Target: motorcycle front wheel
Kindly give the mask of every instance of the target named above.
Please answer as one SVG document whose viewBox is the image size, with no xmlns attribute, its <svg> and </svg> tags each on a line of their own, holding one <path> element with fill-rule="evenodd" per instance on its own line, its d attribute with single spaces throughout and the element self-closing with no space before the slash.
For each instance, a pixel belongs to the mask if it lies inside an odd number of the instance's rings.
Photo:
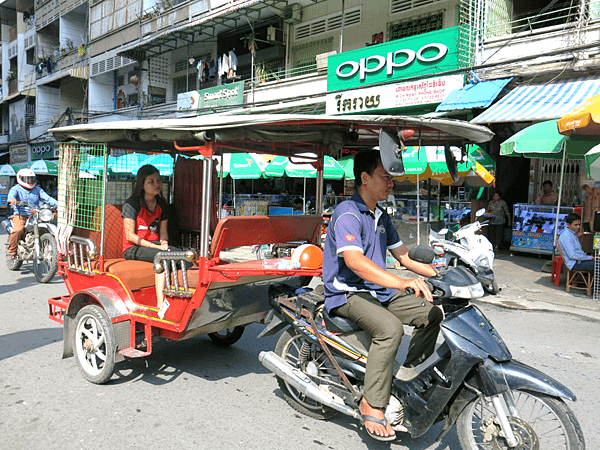
<svg viewBox="0 0 600 450">
<path fill-rule="evenodd" d="M 582 430 L 575 416 L 568 406 L 560 399 L 537 393 L 517 390 L 511 391 L 518 414 L 518 418 L 509 414 L 508 419 L 518 443 L 514 450 L 585 450 L 585 445 Z M 487 449 L 492 450 L 502 450 L 510 448 L 502 435 L 492 403 L 478 398 L 467 405 L 458 418 L 457 425 L 458 438 L 463 450 Z M 507 412 L 509 407 L 504 407 Z"/>
<path fill-rule="evenodd" d="M 292 328 L 288 328 L 282 334 L 276 345 L 275 352 L 278 355 L 293 367 L 310 376 L 325 380 L 329 379 L 339 383 L 338 377 L 335 375 L 335 371 L 324 352 L 315 344 L 306 340 L 303 335 Z M 277 381 L 287 403 L 297 411 L 310 417 L 321 420 L 328 419 L 336 415 L 336 411 L 312 399 L 296 389 L 278 376 Z M 321 383 L 326 385 L 326 380 Z"/>
<path fill-rule="evenodd" d="M 41 258 L 39 260 L 34 257 L 33 268 L 35 276 L 38 282 L 43 283 L 47 283 L 53 279 L 56 274 L 58 269 L 57 244 L 54 236 L 49 233 L 45 233 L 40 236 L 40 254 Z"/>
</svg>

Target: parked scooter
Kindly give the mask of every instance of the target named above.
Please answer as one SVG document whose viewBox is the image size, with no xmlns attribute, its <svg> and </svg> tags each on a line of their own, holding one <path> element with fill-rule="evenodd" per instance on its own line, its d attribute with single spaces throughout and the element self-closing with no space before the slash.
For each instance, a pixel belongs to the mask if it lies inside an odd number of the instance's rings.
<svg viewBox="0 0 600 450">
<path fill-rule="evenodd" d="M 443 229 L 438 232 L 430 230 L 429 243 L 438 255 L 436 267 L 439 268 L 444 266 L 448 267 L 463 266 L 468 268 L 482 284 L 485 290 L 491 294 L 497 294 L 500 290 L 493 271 L 494 252 L 492 243 L 483 235 L 477 232 L 487 224 L 478 221 L 465 225 L 453 233 L 447 229 Z M 477 219 L 485 213 L 485 209 L 481 209 L 476 212 Z"/>
<path fill-rule="evenodd" d="M 456 424 L 459 441 L 463 449 L 560 449 L 581 450 L 585 448 L 584 439 L 579 423 L 563 399 L 575 400 L 575 396 L 570 390 L 541 372 L 514 360 L 504 342 L 481 311 L 469 303 L 469 299 L 483 296 L 483 290 L 480 284 L 465 267 L 451 267 L 429 280 L 435 303 L 442 305 L 447 314 L 440 327 L 445 340 L 428 359 L 414 369 L 396 367 L 392 384 L 390 401 L 385 410 L 386 419 L 397 432 L 408 432 L 413 438 L 424 435 L 433 424 L 444 419 L 446 424 L 439 439 Z M 281 336 L 274 351 L 262 352 L 259 357 L 263 365 L 275 374 L 285 399 L 296 410 L 316 419 L 328 419 L 340 412 L 360 420 L 359 405 L 362 393 L 370 340 L 369 335 L 350 320 L 326 313 L 323 296 L 312 291 L 299 294 L 280 292 L 270 301 L 274 309 L 273 320 L 261 335 L 270 335 L 290 325 Z M 430 250 L 430 256 L 420 259 L 413 252 L 410 257 L 430 264 L 434 256 Z"/>
<path fill-rule="evenodd" d="M 31 213 L 26 223 L 25 232 L 19 243 L 16 257 L 12 259 L 7 259 L 7 266 L 9 270 L 15 271 L 19 270 L 24 262 L 33 261 L 33 271 L 38 282 L 43 283 L 48 283 L 56 275 L 58 268 L 58 261 L 57 257 L 58 251 L 55 237 L 57 232 L 56 217 L 54 213 L 57 207 L 52 207 L 46 204 L 41 205 L 39 208 L 34 208 L 25 202 L 18 202 L 19 206 L 30 207 Z M 9 235 L 12 233 L 13 229 L 12 219 L 8 218 L 0 223 Z"/>
</svg>

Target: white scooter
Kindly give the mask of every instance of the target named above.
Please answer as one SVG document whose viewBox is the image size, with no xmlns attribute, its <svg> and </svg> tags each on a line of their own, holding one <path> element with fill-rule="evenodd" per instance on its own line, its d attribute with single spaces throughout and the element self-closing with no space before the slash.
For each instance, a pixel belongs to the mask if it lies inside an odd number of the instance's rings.
<svg viewBox="0 0 600 450">
<path fill-rule="evenodd" d="M 494 276 L 493 267 L 494 253 L 492 244 L 484 235 L 476 233 L 488 223 L 475 222 L 464 226 L 452 234 L 448 229 L 443 229 L 438 232 L 431 230 L 429 237 L 429 245 L 434 248 L 438 257 L 434 262 L 434 266 L 442 267 L 463 266 L 471 270 L 487 292 L 495 295 L 500 291 Z M 485 213 L 485 209 L 481 209 L 476 212 L 477 219 Z"/>
</svg>

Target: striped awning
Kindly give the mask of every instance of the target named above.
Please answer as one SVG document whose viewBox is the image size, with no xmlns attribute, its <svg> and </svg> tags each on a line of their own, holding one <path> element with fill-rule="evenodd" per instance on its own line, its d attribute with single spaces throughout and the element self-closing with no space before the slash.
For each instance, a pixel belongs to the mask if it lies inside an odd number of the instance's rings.
<svg viewBox="0 0 600 450">
<path fill-rule="evenodd" d="M 560 118 L 569 112 L 590 97 L 600 93 L 600 77 L 587 77 L 589 78 L 571 79 L 541 84 L 534 84 L 518 86 L 503 98 L 484 112 L 471 121 L 474 123 L 480 123 L 484 124 L 506 122 L 531 121 L 540 121 Z"/>
</svg>

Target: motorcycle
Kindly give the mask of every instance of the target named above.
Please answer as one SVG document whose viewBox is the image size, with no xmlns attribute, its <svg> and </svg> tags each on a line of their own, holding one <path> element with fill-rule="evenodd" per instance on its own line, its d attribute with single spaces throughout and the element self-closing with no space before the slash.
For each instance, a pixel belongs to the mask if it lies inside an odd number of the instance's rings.
<svg viewBox="0 0 600 450">
<path fill-rule="evenodd" d="M 434 266 L 463 266 L 468 268 L 481 283 L 486 291 L 494 295 L 500 291 L 493 270 L 494 253 L 492 244 L 484 235 L 477 233 L 486 223 L 476 221 L 462 227 L 453 233 L 447 229 L 443 229 L 438 232 L 431 230 L 429 237 L 429 245 L 435 250 L 438 257 Z M 478 218 L 485 213 L 485 209 L 480 209 L 475 213 Z"/>
<path fill-rule="evenodd" d="M 568 388 L 539 371 L 513 359 L 509 350 L 493 326 L 477 307 L 469 304 L 469 299 L 483 296 L 483 289 L 477 280 L 465 267 L 450 267 L 428 281 L 436 303 L 446 311 L 441 330 L 444 341 L 428 359 L 414 369 L 395 366 L 389 403 L 385 409 L 385 417 L 395 431 L 409 433 L 414 438 L 422 436 L 437 422 L 446 420 L 438 440 L 456 425 L 459 442 L 463 450 L 512 448 L 521 450 L 558 449 L 583 450 L 585 446 L 581 426 L 563 399 L 576 400 L 575 396 Z M 328 419 L 340 412 L 360 420 L 359 405 L 362 394 L 370 339 L 366 332 L 347 319 L 326 313 L 323 296 L 314 291 L 296 294 L 292 292 L 274 292 L 271 301 L 273 308 L 272 321 L 260 336 L 269 336 L 287 327 L 276 344 L 275 351 L 261 352 L 259 358 L 263 365 L 275 374 L 280 388 L 288 404 L 298 411 L 316 419 Z M 410 257 L 431 264 L 434 253 L 425 258 Z"/>
<path fill-rule="evenodd" d="M 31 213 L 25 225 L 25 232 L 22 238 L 19 242 L 16 257 L 12 259 L 6 259 L 8 270 L 15 271 L 19 270 L 24 262 L 29 261 L 33 261 L 33 271 L 38 282 L 43 283 L 47 283 L 53 279 L 57 272 L 58 268 L 58 252 L 57 243 L 55 237 L 57 232 L 56 217 L 54 213 L 57 207 L 52 207 L 46 204 L 44 204 L 37 208 L 33 207 L 26 202 L 18 202 L 19 206 L 30 207 Z M 1 221 L 2 226 L 10 236 L 13 230 L 12 218 Z M 6 245 L 8 248 L 8 239 Z"/>
</svg>

